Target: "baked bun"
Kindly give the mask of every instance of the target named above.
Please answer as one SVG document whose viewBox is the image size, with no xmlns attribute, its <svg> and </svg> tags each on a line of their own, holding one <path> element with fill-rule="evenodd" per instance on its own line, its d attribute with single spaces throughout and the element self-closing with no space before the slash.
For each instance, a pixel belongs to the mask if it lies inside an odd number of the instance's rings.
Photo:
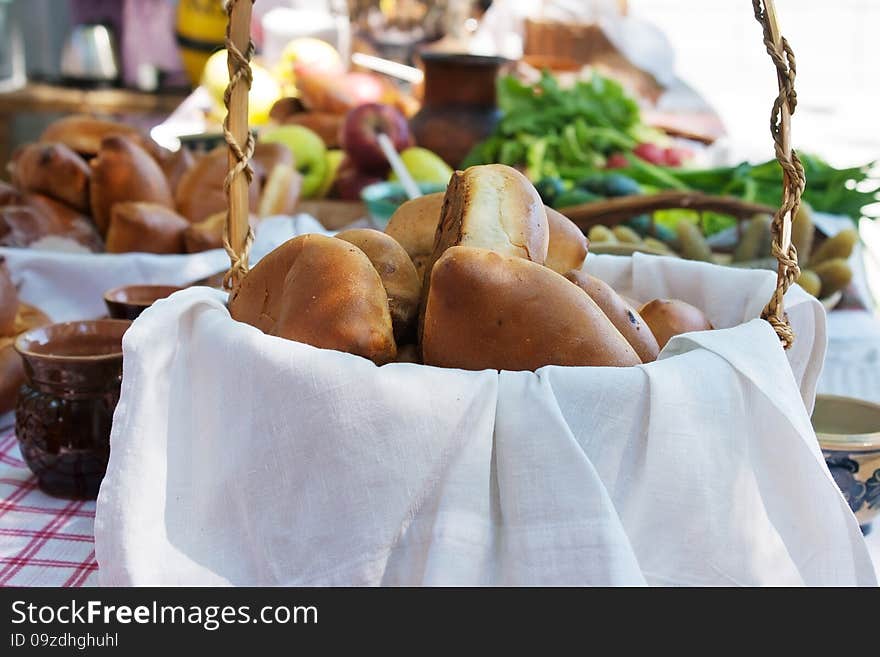
<svg viewBox="0 0 880 657">
<path fill-rule="evenodd" d="M 714 328 L 701 310 L 683 301 L 672 299 L 655 299 L 643 305 L 639 311 L 640 315 L 649 326 L 662 350 L 671 338 L 677 335 L 695 331 L 711 330 Z"/>
<path fill-rule="evenodd" d="M 467 246 L 489 249 L 501 254 L 520 257 L 541 264 L 545 262 L 549 245 L 549 230 L 547 216 L 539 194 L 527 178 L 513 167 L 497 164 L 471 167 L 453 174 L 444 198 L 432 253 L 426 275 L 430 276 L 431 265 L 451 246 Z"/>
<path fill-rule="evenodd" d="M 572 270 L 578 270 L 582 267 L 588 253 L 589 241 L 578 226 L 560 212 L 545 206 L 549 229 L 549 244 L 547 256 L 544 265 L 563 275 Z"/>
<path fill-rule="evenodd" d="M 262 142 L 258 142 L 255 146 L 253 157 L 251 161 L 254 168 L 255 172 L 260 179 L 261 185 L 265 184 L 267 177 L 276 166 L 280 164 L 295 167 L 295 161 L 292 151 L 286 146 L 280 143 Z"/>
<path fill-rule="evenodd" d="M 182 147 L 175 152 L 169 154 L 160 160 L 160 167 L 165 175 L 169 189 L 173 197 L 181 179 L 195 164 L 196 159 L 192 152 L 185 147 Z"/>
<path fill-rule="evenodd" d="M 261 218 L 277 215 L 291 215 L 295 210 L 299 200 L 303 177 L 291 164 L 277 163 L 267 176 L 263 186 L 258 208 L 258 214 Z"/>
<path fill-rule="evenodd" d="M 424 280 L 424 272 L 433 251 L 435 236 L 445 193 L 437 192 L 429 194 L 404 202 L 392 215 L 385 229 L 385 233 L 395 239 L 404 249 L 410 257 L 419 275 L 420 279 Z"/>
<path fill-rule="evenodd" d="M 173 200 L 165 174 L 156 162 L 145 150 L 129 139 L 119 136 L 111 136 L 103 139 L 98 155 L 91 162 L 92 171 L 91 196 L 92 215 L 100 233 L 106 235 L 110 222 L 112 209 L 116 203 L 129 202 L 142 202 L 158 204 L 173 209 Z"/>
<path fill-rule="evenodd" d="M 504 370 L 535 370 L 546 365 L 592 366 L 627 366 L 641 364 L 638 355 L 602 311 L 585 292 L 552 270 L 524 258 L 471 247 L 454 247 L 447 250 L 433 267 L 423 329 L 422 352 L 425 364 L 471 370 L 493 369 Z"/>
<path fill-rule="evenodd" d="M 228 150 L 226 146 L 220 146 L 199 158 L 193 167 L 186 172 L 179 181 L 175 196 L 176 210 L 191 222 L 198 222 L 227 209 L 227 198 L 224 188 L 224 182 L 228 169 Z M 255 178 L 249 186 L 249 208 L 251 212 L 257 212 L 260 193 L 259 176 Z"/>
<path fill-rule="evenodd" d="M 414 337 L 417 320 L 421 289 L 421 283 L 415 268 L 405 250 L 389 235 L 373 229 L 352 229 L 338 233 L 335 237 L 355 245 L 367 255 L 380 277 L 386 292 L 396 341 L 400 344 Z"/>
<path fill-rule="evenodd" d="M 342 240 L 315 234 L 307 234 L 288 241 L 263 258 L 245 277 L 239 287 L 230 297 L 229 312 L 234 319 L 252 325 L 268 334 L 309 344 L 313 346 L 356 354 L 382 364 L 394 360 L 397 354 L 386 293 L 379 276 L 369 259 L 359 248 Z"/>
<path fill-rule="evenodd" d="M 10 205 L 0 207 L 0 246 L 23 248 L 48 235 L 52 234 L 53 224 L 41 213 L 33 207 L 26 205 Z"/>
<path fill-rule="evenodd" d="M 19 301 L 17 289 L 12 281 L 10 274 L 4 259 L 0 255 L 0 337 L 9 336 L 14 334 L 16 316 L 18 312 Z"/>
<path fill-rule="evenodd" d="M 634 349 L 644 364 L 655 361 L 659 352 L 659 346 L 651 330 L 636 310 L 611 288 L 607 283 L 580 270 L 574 270 L 566 273 L 566 278 L 586 292 Z"/>
<path fill-rule="evenodd" d="M 0 181 L 0 207 L 10 205 L 20 205 L 24 204 L 24 194 L 15 187 L 5 182 Z"/>
<path fill-rule="evenodd" d="M 0 337 L 0 415 L 13 410 L 16 406 L 19 390 L 25 379 L 22 359 L 14 349 L 14 342 L 18 335 L 26 331 L 52 323 L 42 311 L 34 307 L 20 302 L 18 308 L 13 335 Z"/>
<path fill-rule="evenodd" d="M 176 254 L 184 252 L 184 232 L 190 225 L 188 221 L 169 208 L 158 204 L 139 202 L 126 202 L 114 204 L 106 240 L 106 249 L 108 253 L 140 252 L 162 254 Z"/>
<path fill-rule="evenodd" d="M 27 194 L 25 200 L 28 205 L 47 219 L 49 228 L 46 234 L 41 234 L 37 240 L 50 235 L 72 240 L 92 252 L 100 252 L 104 250 L 104 245 L 95 225 L 90 218 L 65 204 L 41 194 Z"/>
<path fill-rule="evenodd" d="M 213 249 L 223 248 L 223 239 L 227 216 L 227 211 L 221 211 L 199 222 L 189 224 L 184 234 L 185 252 L 190 253 L 195 253 Z M 255 229 L 260 220 L 252 213 L 249 217 L 249 225 Z"/>
<path fill-rule="evenodd" d="M 63 144 L 55 143 L 33 143 L 22 147 L 16 151 L 10 164 L 10 170 L 13 183 L 21 190 L 45 194 L 66 204 L 83 213 L 89 213 L 89 181 L 91 172 L 89 166 L 79 155 Z"/>
<path fill-rule="evenodd" d="M 145 144 L 148 140 L 138 129 L 128 125 L 116 122 L 98 119 L 85 115 L 72 115 L 55 121 L 46 128 L 40 137 L 39 142 L 61 143 L 79 154 L 89 157 L 96 155 L 100 150 L 103 139 L 110 136 L 123 136 L 137 143 L 148 151 L 152 150 Z"/>
</svg>

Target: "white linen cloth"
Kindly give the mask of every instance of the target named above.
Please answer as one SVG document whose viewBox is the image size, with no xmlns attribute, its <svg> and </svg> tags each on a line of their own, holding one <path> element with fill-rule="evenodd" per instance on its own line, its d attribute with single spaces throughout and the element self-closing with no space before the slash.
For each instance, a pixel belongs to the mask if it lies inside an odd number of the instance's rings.
<svg viewBox="0 0 880 657">
<path fill-rule="evenodd" d="M 95 318 L 107 313 L 102 293 L 119 286 L 138 284 L 186 285 L 229 268 L 229 258 L 222 248 L 195 254 L 181 255 L 161 255 L 142 253 L 100 254 L 67 253 L 45 250 L 0 247 L 0 256 L 5 258 L 14 282 L 18 285 L 21 300 L 41 308 L 53 321 L 60 322 Z M 280 216 L 266 218 L 258 225 L 250 259 L 252 263 L 294 235 L 306 232 L 324 232 L 322 227 L 312 216 L 300 214 L 292 217 Z"/>
<path fill-rule="evenodd" d="M 122 395 L 114 417 L 111 460 L 97 503 L 96 550 L 102 585 L 875 585 L 876 579 L 859 527 L 824 465 L 808 417 L 825 347 L 825 314 L 819 303 L 795 287 L 786 304 L 798 335 L 795 349 L 784 353 L 769 325 L 756 318 L 774 286 L 774 274 L 636 255 L 632 258 L 589 256 L 586 268 L 640 301 L 657 296 L 679 297 L 704 309 L 718 330 L 673 338 L 656 363 L 630 368 L 543 368 L 536 372 L 469 372 L 407 364 L 374 365 L 365 359 L 272 337 L 229 318 L 223 293 L 205 288 L 187 289 L 153 305 L 125 335 Z"/>
</svg>

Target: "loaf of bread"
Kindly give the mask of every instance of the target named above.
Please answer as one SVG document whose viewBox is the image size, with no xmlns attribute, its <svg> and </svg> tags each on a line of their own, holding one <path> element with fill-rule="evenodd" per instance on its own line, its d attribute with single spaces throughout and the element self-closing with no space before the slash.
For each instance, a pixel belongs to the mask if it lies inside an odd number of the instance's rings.
<svg viewBox="0 0 880 657">
<path fill-rule="evenodd" d="M 54 236 L 71 240 L 92 252 L 101 252 L 104 248 L 103 241 L 94 223 L 90 218 L 67 205 L 41 194 L 32 193 L 25 196 L 25 203 L 46 219 L 48 229 L 30 242 L 32 243 L 48 236 Z"/>
<path fill-rule="evenodd" d="M 258 208 L 258 215 L 262 218 L 275 215 L 291 215 L 295 210 L 299 200 L 303 177 L 291 164 L 277 163 L 270 171 L 265 179 Z"/>
<path fill-rule="evenodd" d="M 98 119 L 85 115 L 72 115 L 58 120 L 50 124 L 44 131 L 40 137 L 39 142 L 60 143 L 83 156 L 90 157 L 96 155 L 99 151 L 104 138 L 112 136 L 120 136 L 125 137 L 133 141 L 143 148 L 148 140 L 138 129 L 128 125 L 116 122 Z"/>
<path fill-rule="evenodd" d="M 189 224 L 184 234 L 185 252 L 190 253 L 195 253 L 213 249 L 223 248 L 223 239 L 227 216 L 227 211 L 221 211 L 199 222 Z M 255 229 L 260 220 L 256 215 L 250 214 L 249 221 L 251 228 Z"/>
<path fill-rule="evenodd" d="M 41 310 L 20 302 L 15 320 L 15 326 L 12 335 L 0 337 L 0 415 L 13 410 L 16 404 L 19 390 L 24 382 L 24 369 L 22 359 L 14 349 L 14 340 L 23 332 L 51 323 L 49 318 Z"/>
<path fill-rule="evenodd" d="M 414 339 L 420 301 L 421 283 L 415 268 L 405 250 L 389 235 L 373 229 L 352 229 L 338 233 L 336 237 L 354 245 L 364 252 L 370 260 L 380 277 L 387 295 L 395 339 L 399 345 Z"/>
<path fill-rule="evenodd" d="M 394 360 L 397 354 L 386 292 L 379 275 L 367 256 L 357 247 L 343 240 L 315 234 L 307 234 L 290 240 L 266 256 L 249 273 L 229 300 L 229 310 L 233 319 L 250 324 L 266 333 L 320 347 L 359 355 L 381 364 Z"/>
<path fill-rule="evenodd" d="M 90 205 L 89 192 L 90 168 L 80 156 L 65 145 L 57 143 L 32 143 L 19 148 L 13 156 L 10 166 L 12 180 L 18 190 L 41 193 L 62 202 L 83 213 L 88 214 Z"/>
<path fill-rule="evenodd" d="M 659 346 L 651 330 L 635 309 L 611 288 L 607 283 L 580 270 L 572 270 L 566 274 L 566 278 L 586 292 L 634 349 L 643 363 L 654 362 L 659 352 Z"/>
<path fill-rule="evenodd" d="M 166 156 L 160 162 L 160 166 L 167 180 L 169 189 L 173 198 L 181 179 L 195 164 L 195 157 L 189 149 L 182 147 L 176 151 Z"/>
<path fill-rule="evenodd" d="M 432 253 L 425 276 L 430 276 L 431 266 L 451 246 L 467 246 L 489 249 L 501 254 L 521 257 L 540 264 L 545 263 L 549 246 L 549 231 L 547 215 L 540 197 L 535 188 L 523 174 L 509 166 L 492 164 L 471 167 L 453 174 L 444 198 Z"/>
<path fill-rule="evenodd" d="M 175 254 L 184 252 L 184 233 L 191 224 L 171 209 L 159 204 L 139 202 L 126 202 L 114 204 L 106 240 L 106 249 L 108 253 L 140 252 L 162 254 Z"/>
<path fill-rule="evenodd" d="M 425 364 L 463 369 L 534 370 L 546 365 L 597 366 L 627 366 L 641 364 L 638 355 L 609 319 L 584 291 L 552 270 L 524 258 L 471 247 L 454 247 L 447 250 L 433 267 L 423 329 L 422 352 Z"/>
<path fill-rule="evenodd" d="M 19 302 L 17 290 L 12 280 L 4 259 L 0 255 L 0 337 L 10 336 L 14 334 L 16 316 L 18 311 Z"/>
<path fill-rule="evenodd" d="M 404 202 L 392 215 L 385 229 L 386 233 L 397 241 L 406 251 L 415 266 L 420 278 L 424 281 L 424 272 L 433 251 L 436 232 L 445 193 L 441 192 L 429 194 Z"/>
<path fill-rule="evenodd" d="M 701 310 L 683 301 L 675 299 L 656 299 L 644 304 L 638 312 L 650 328 L 656 339 L 660 349 L 663 349 L 671 338 L 684 333 L 696 331 L 713 330 L 712 325 Z"/>
<path fill-rule="evenodd" d="M 188 170 L 179 181 L 175 195 L 176 210 L 191 222 L 198 222 L 227 209 L 227 198 L 224 189 L 224 182 L 228 169 L 228 150 L 226 146 L 219 146 L 198 159 L 193 167 Z M 249 186 L 249 207 L 251 212 L 257 212 L 261 189 L 258 177 L 256 177 Z"/>
<path fill-rule="evenodd" d="M 545 207 L 549 228 L 549 241 L 547 257 L 545 261 L 546 266 L 563 275 L 572 270 L 577 270 L 581 268 L 588 253 L 589 241 L 579 227 L 561 213 L 549 207 Z"/>
<path fill-rule="evenodd" d="M 270 173 L 277 165 L 281 164 L 293 167 L 295 163 L 292 151 L 284 145 L 279 143 L 263 142 L 258 142 L 255 146 L 253 157 L 251 161 L 256 176 L 260 181 L 261 186 L 265 184 L 267 178 Z"/>
<path fill-rule="evenodd" d="M 156 162 L 145 150 L 129 139 L 121 136 L 110 136 L 103 140 L 97 156 L 91 161 L 92 177 L 90 188 L 92 215 L 101 235 L 106 235 L 110 222 L 112 209 L 116 203 L 133 202 L 143 202 L 157 204 L 170 208 L 175 206 L 165 174 Z"/>
</svg>

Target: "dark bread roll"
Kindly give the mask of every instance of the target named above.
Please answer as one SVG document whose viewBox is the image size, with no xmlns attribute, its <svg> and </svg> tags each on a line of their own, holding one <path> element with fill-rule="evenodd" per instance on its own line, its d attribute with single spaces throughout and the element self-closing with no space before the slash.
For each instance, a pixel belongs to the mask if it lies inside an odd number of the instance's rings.
<svg viewBox="0 0 880 657">
<path fill-rule="evenodd" d="M 165 175 L 171 193 L 173 198 L 180 181 L 184 174 L 192 168 L 195 164 L 196 159 L 192 152 L 184 146 L 176 151 L 168 154 L 160 160 L 159 164 Z"/>
<path fill-rule="evenodd" d="M 227 198 L 224 189 L 224 181 L 228 171 L 228 149 L 224 144 L 197 159 L 196 163 L 180 179 L 174 197 L 177 211 L 191 222 L 198 222 L 227 209 Z M 249 211 L 256 213 L 261 191 L 259 175 L 255 175 L 254 179 L 249 186 Z"/>
<path fill-rule="evenodd" d="M 575 270 L 568 273 L 564 276 L 586 292 L 634 349 L 644 364 L 655 361 L 659 352 L 659 346 L 651 330 L 635 308 L 614 291 L 607 283 L 580 270 Z"/>
<path fill-rule="evenodd" d="M 0 181 L 0 207 L 10 205 L 25 205 L 25 195 L 15 187 L 6 182 Z"/>
<path fill-rule="evenodd" d="M 563 275 L 572 270 L 579 270 L 587 256 L 589 247 L 589 241 L 578 226 L 560 212 L 545 206 L 549 227 L 549 246 L 545 266 Z"/>
<path fill-rule="evenodd" d="M 263 258 L 245 277 L 239 287 L 230 297 L 229 310 L 233 319 L 250 324 L 268 334 L 302 342 L 313 346 L 356 354 L 382 364 L 394 360 L 397 354 L 386 293 L 379 276 L 369 259 L 359 248 L 342 240 L 315 234 L 307 234 L 288 241 Z"/>
<path fill-rule="evenodd" d="M 142 202 L 158 204 L 171 209 L 175 206 L 165 174 L 153 158 L 135 142 L 127 138 L 119 136 L 110 136 L 103 140 L 97 156 L 92 160 L 91 203 L 93 218 L 101 234 L 106 235 L 110 223 L 111 213 L 116 203 L 133 202 Z"/>
<path fill-rule="evenodd" d="M 190 223 L 171 209 L 158 204 L 139 202 L 115 203 L 112 211 L 110 224 L 107 232 L 106 249 L 108 253 L 138 252 L 162 254 L 178 254 L 184 252 L 184 234 Z"/>
<path fill-rule="evenodd" d="M 433 269 L 423 328 L 422 353 L 425 364 L 471 370 L 493 369 L 504 370 L 535 370 L 546 365 L 593 366 L 627 366 L 641 364 L 638 355 L 591 298 L 581 289 L 550 269 L 524 258 L 471 247 L 451 247 L 436 263 Z"/>
<path fill-rule="evenodd" d="M 91 171 L 87 163 L 76 153 L 65 145 L 57 143 L 32 143 L 17 149 L 10 164 L 11 177 L 14 183 L 20 190 L 41 193 L 62 202 L 87 215 L 90 207 L 89 186 Z"/>
<path fill-rule="evenodd" d="M 36 208 L 28 205 L 9 205 L 0 207 L 0 246 L 23 248 L 48 235 L 52 234 L 56 227 L 54 223 Z"/>
<path fill-rule="evenodd" d="M 404 249 L 410 257 L 421 279 L 424 280 L 424 272 L 433 251 L 436 232 L 445 193 L 441 192 L 429 194 L 404 202 L 392 215 L 385 229 L 385 233 L 395 239 Z"/>
<path fill-rule="evenodd" d="M 355 245 L 367 255 L 380 277 L 386 292 L 396 341 L 400 344 L 415 336 L 421 289 L 421 282 L 413 264 L 403 247 L 387 234 L 371 229 L 352 229 L 338 233 L 335 237 Z"/>
<path fill-rule="evenodd" d="M 265 185 L 266 179 L 274 168 L 280 164 L 295 167 L 295 161 L 292 151 L 284 145 L 279 143 L 259 142 L 255 146 L 254 155 L 251 161 L 257 176 L 260 180 L 261 186 Z"/>
<path fill-rule="evenodd" d="M 223 241 L 224 231 L 227 219 L 227 211 L 221 211 L 199 222 L 189 224 L 184 234 L 185 252 L 190 253 L 195 253 L 213 249 L 223 248 Z M 249 217 L 249 224 L 254 230 L 259 222 L 259 218 L 252 214 Z"/>
<path fill-rule="evenodd" d="M 701 310 L 683 301 L 675 299 L 655 299 L 643 305 L 639 311 L 640 315 L 649 326 L 657 341 L 661 351 L 672 337 L 688 332 L 708 330 L 713 330 L 712 325 Z"/>
<path fill-rule="evenodd" d="M 104 250 L 103 241 L 94 223 L 90 218 L 67 205 L 41 194 L 32 193 L 26 196 L 26 204 L 35 210 L 48 220 L 49 226 L 48 233 L 42 235 L 37 239 L 51 235 L 70 239 L 93 252 L 100 252 Z"/>
</svg>

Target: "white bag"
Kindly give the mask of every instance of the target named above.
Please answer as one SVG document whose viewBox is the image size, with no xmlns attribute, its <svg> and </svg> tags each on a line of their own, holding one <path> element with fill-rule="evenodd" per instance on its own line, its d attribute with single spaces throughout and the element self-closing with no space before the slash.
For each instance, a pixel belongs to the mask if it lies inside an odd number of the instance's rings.
<svg viewBox="0 0 880 657">
<path fill-rule="evenodd" d="M 630 368 L 546 367 L 536 372 L 470 372 L 408 364 L 374 365 L 365 359 L 273 337 L 230 319 L 223 294 L 200 287 L 180 292 L 145 311 L 125 336 L 122 396 L 114 418 L 110 464 L 98 500 L 95 530 L 102 585 L 873 585 L 877 581 L 858 525 L 826 469 L 808 418 L 825 348 L 825 316 L 820 304 L 796 287 L 788 293 L 786 306 L 797 336 L 794 348 L 784 353 L 770 325 L 757 318 L 776 281 L 773 274 L 636 254 L 633 258 L 589 256 L 587 269 L 641 302 L 659 296 L 677 297 L 704 309 L 718 330 L 673 338 L 656 363 Z"/>
</svg>

